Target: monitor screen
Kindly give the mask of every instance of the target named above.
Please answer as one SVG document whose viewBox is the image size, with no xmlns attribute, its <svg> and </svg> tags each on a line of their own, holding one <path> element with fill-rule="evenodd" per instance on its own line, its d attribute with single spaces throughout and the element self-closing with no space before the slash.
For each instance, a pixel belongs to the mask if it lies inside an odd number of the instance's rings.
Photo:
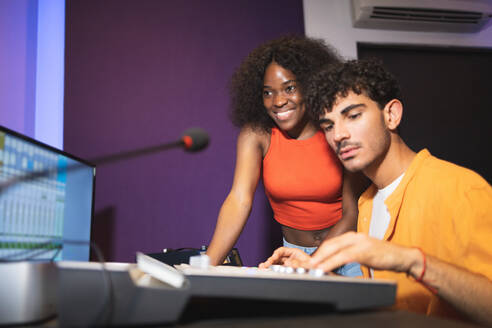
<svg viewBox="0 0 492 328">
<path fill-rule="evenodd" d="M 67 260 L 82 261 L 89 261 L 91 222 L 92 222 L 95 173 L 95 166 L 64 152 L 0 126 L 0 260 L 5 261 Z"/>
</svg>

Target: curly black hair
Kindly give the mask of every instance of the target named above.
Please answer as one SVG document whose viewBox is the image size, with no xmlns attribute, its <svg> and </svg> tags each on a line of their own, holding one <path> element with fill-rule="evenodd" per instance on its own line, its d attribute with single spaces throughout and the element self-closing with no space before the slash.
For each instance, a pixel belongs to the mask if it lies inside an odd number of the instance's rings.
<svg viewBox="0 0 492 328">
<path fill-rule="evenodd" d="M 368 59 L 364 60 L 351 60 L 344 63 L 327 66 L 322 69 L 313 76 L 306 90 L 304 99 L 306 103 L 308 113 L 314 121 L 318 121 L 320 117 L 324 114 L 326 110 L 330 111 L 338 97 L 346 97 L 349 92 L 352 91 L 357 94 L 365 93 L 370 99 L 376 102 L 381 110 L 391 99 L 401 99 L 401 93 L 399 85 L 394 76 L 387 70 L 383 66 L 382 62 L 377 59 Z"/>
<path fill-rule="evenodd" d="M 342 62 L 336 51 L 327 45 L 322 40 L 299 36 L 285 36 L 280 38 L 264 43 L 250 53 L 245 59 L 232 77 L 229 87 L 231 98 L 231 120 L 237 126 L 241 127 L 248 125 L 254 128 L 259 128 L 269 132 L 274 125 L 273 121 L 268 115 L 264 107 L 262 94 L 264 74 L 268 65 L 274 61 L 284 68 L 289 70 L 295 75 L 299 92 L 303 95 L 306 89 L 308 81 L 319 69 L 328 64 Z"/>
</svg>

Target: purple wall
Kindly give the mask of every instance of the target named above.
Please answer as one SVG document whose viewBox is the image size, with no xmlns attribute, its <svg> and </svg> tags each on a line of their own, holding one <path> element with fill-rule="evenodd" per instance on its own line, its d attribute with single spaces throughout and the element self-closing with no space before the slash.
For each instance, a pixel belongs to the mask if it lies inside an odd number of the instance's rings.
<svg viewBox="0 0 492 328">
<path fill-rule="evenodd" d="M 34 121 L 36 64 L 37 18 L 37 0 L 1 0 L 0 5 L 0 124 L 24 134 L 34 137 Z"/>
<path fill-rule="evenodd" d="M 262 42 L 289 33 L 304 34 L 302 0 L 270 1 L 241 1 L 219 0 L 210 1 L 112 0 L 100 1 L 72 0 L 67 2 L 67 22 L 64 142 L 66 151 L 85 158 L 176 140 L 187 127 L 199 126 L 208 131 L 211 137 L 210 147 L 201 153 L 190 154 L 177 149 L 163 153 L 99 167 L 97 171 L 95 218 L 93 229 L 94 240 L 101 245 L 107 259 L 114 261 L 133 261 L 135 251 L 156 252 L 163 248 L 198 247 L 209 244 L 219 209 L 231 186 L 235 159 L 235 144 L 238 131 L 228 120 L 228 100 L 227 84 L 232 73 L 249 51 Z M 255 265 L 269 255 L 272 249 L 281 243 L 278 225 L 273 220 L 261 185 L 257 192 L 251 216 L 236 246 L 246 265 Z"/>
</svg>

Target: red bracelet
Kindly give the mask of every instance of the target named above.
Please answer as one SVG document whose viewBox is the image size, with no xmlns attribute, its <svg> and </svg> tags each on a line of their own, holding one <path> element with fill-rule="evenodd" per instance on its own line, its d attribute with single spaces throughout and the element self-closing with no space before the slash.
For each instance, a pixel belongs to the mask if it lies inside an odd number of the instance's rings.
<svg viewBox="0 0 492 328">
<path fill-rule="evenodd" d="M 423 278 L 425 274 L 426 270 L 426 258 L 425 254 L 420 247 L 416 247 L 416 249 L 418 249 L 422 255 L 423 259 L 423 269 L 421 275 L 415 280 L 418 282 L 423 283 Z"/>
<path fill-rule="evenodd" d="M 424 286 L 430 291 L 434 294 L 436 294 L 438 293 L 437 289 L 436 289 L 431 286 L 430 286 L 423 281 L 424 276 L 426 272 L 427 265 L 426 256 L 425 254 L 420 247 L 414 247 L 419 250 L 422 255 L 423 259 L 423 268 L 422 272 L 418 278 L 415 280 L 420 283 Z"/>
</svg>

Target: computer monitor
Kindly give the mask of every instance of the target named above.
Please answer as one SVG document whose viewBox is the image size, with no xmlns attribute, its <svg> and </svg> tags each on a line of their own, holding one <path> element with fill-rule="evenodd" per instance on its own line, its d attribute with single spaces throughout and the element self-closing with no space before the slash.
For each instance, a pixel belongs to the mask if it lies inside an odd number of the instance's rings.
<svg viewBox="0 0 492 328">
<path fill-rule="evenodd" d="M 95 173 L 95 166 L 72 155 L 0 126 L 0 261 L 52 261 L 64 260 L 89 261 L 91 224 L 93 215 L 93 204 Z"/>
</svg>

